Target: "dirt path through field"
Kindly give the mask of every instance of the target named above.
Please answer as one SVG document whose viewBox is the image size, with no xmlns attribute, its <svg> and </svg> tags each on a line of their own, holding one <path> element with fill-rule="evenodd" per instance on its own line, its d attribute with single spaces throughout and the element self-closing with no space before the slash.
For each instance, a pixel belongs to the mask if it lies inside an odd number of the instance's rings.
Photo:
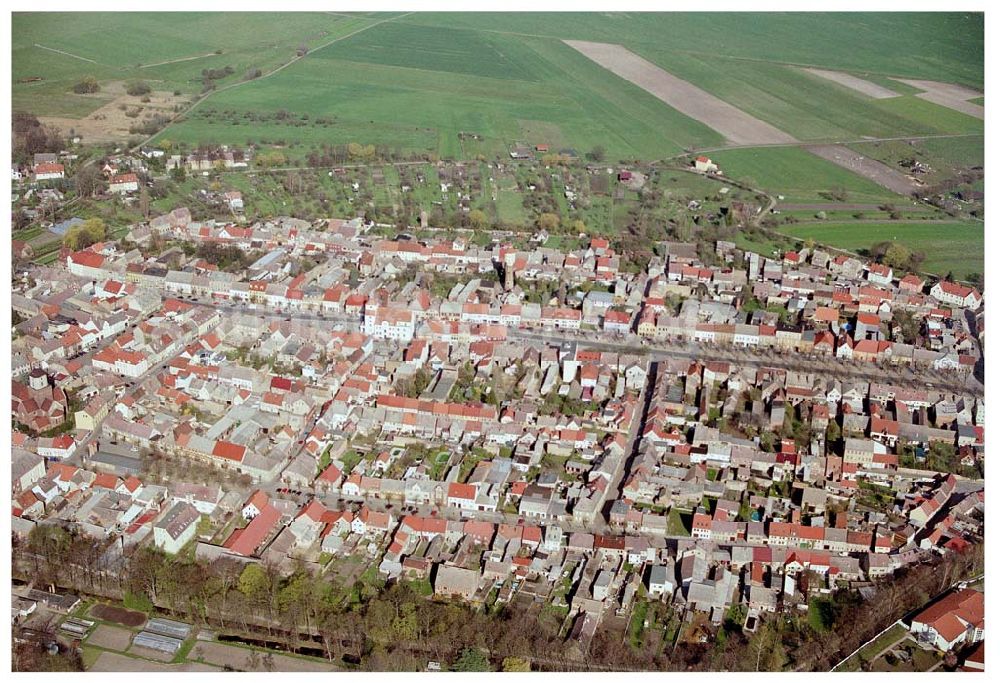
<svg viewBox="0 0 1000 683">
<path fill-rule="evenodd" d="M 924 91 L 918 94 L 917 97 L 979 119 L 984 119 L 985 110 L 983 106 L 967 101 L 984 96 L 983 93 L 958 85 L 934 81 L 894 78 L 898 81 Z"/>
<path fill-rule="evenodd" d="M 907 196 L 922 186 L 901 172 L 873 159 L 864 156 L 846 147 L 839 145 L 806 145 L 806 150 L 872 181 L 879 185 L 899 194 Z"/>
<path fill-rule="evenodd" d="M 49 51 L 80 60 L 90 63 L 97 64 L 99 63 L 91 59 L 60 50 L 52 48 L 39 44 L 35 43 L 34 45 L 35 47 Z"/>
<path fill-rule="evenodd" d="M 206 53 L 206 54 L 187 57 L 164 61 L 152 64 L 140 65 L 139 68 L 144 69 L 164 65 L 195 60 L 214 56 L 218 53 Z"/>
<path fill-rule="evenodd" d="M 714 129 L 734 144 L 754 144 L 795 143 L 795 138 L 771 125 L 750 115 L 688 82 L 673 75 L 630 51 L 621 45 L 568 40 L 565 43 L 606 69 L 642 88 L 676 110 Z"/>
<path fill-rule="evenodd" d="M 881 211 L 880 205 L 868 203 L 845 203 L 841 202 L 819 203 L 787 203 L 779 201 L 778 205 L 783 210 L 824 211 Z M 915 211 L 922 210 L 925 208 L 920 206 L 905 205 L 903 206 L 893 207 L 898 211 Z"/>
</svg>

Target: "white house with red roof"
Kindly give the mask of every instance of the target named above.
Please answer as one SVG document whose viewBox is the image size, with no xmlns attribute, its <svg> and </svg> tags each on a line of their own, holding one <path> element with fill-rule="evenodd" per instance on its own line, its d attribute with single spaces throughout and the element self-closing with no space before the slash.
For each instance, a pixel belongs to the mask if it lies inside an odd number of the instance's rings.
<svg viewBox="0 0 1000 683">
<path fill-rule="evenodd" d="M 713 162 L 710 158 L 702 155 L 695 158 L 694 163 L 695 170 L 706 173 L 717 173 L 719 169 L 718 165 Z"/>
<path fill-rule="evenodd" d="M 35 165 L 33 170 L 36 182 L 37 181 L 63 179 L 65 176 L 65 170 L 63 164 L 51 162 L 40 163 Z"/>
<path fill-rule="evenodd" d="M 868 271 L 867 278 L 869 282 L 881 285 L 891 285 L 893 278 L 893 270 L 889 265 L 873 263 L 868 266 Z"/>
<path fill-rule="evenodd" d="M 109 191 L 116 194 L 126 194 L 132 192 L 138 191 L 139 187 L 139 180 L 135 173 L 127 173 L 125 174 L 112 176 L 109 181 Z"/>
<path fill-rule="evenodd" d="M 946 304 L 975 310 L 982 304 L 982 296 L 975 288 L 944 280 L 940 280 L 930 289 L 930 295 L 939 301 Z"/>
<path fill-rule="evenodd" d="M 92 250 L 83 250 L 70 254 L 67 258 L 67 268 L 71 274 L 86 278 L 99 279 L 103 278 L 106 274 L 104 268 L 105 260 L 104 256 Z"/>
<path fill-rule="evenodd" d="M 910 632 L 917 635 L 918 640 L 931 643 L 942 651 L 948 651 L 961 644 L 981 642 L 984 638 L 984 621 L 985 611 L 984 594 L 979 591 L 969 588 L 950 594 L 929 607 L 913 618 L 910 627 Z"/>
<path fill-rule="evenodd" d="M 476 500 L 478 492 L 478 488 L 474 485 L 454 482 L 449 484 L 447 502 L 448 506 L 458 508 L 462 510 L 477 510 Z"/>
<path fill-rule="evenodd" d="M 73 437 L 67 434 L 63 434 L 52 438 L 39 438 L 37 448 L 38 454 L 43 457 L 48 458 L 66 459 L 73 454 L 77 445 Z"/>
</svg>

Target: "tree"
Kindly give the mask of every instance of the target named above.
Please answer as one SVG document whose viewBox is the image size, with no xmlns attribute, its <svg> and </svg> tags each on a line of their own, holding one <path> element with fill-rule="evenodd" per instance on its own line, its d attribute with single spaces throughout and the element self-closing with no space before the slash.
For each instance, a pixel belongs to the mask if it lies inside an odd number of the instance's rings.
<svg viewBox="0 0 1000 683">
<path fill-rule="evenodd" d="M 559 216 L 552 213 L 547 212 L 540 214 L 538 220 L 538 227 L 550 232 L 558 228 L 560 221 Z"/>
<path fill-rule="evenodd" d="M 179 164 L 172 168 L 170 174 L 172 180 L 178 183 L 184 182 L 186 176 L 186 172 L 185 168 L 183 164 Z"/>
<path fill-rule="evenodd" d="M 599 163 L 604 161 L 606 154 L 605 148 L 601 145 L 597 145 L 588 152 L 586 154 L 587 159 Z"/>
<path fill-rule="evenodd" d="M 63 241 L 64 246 L 74 251 L 86 248 L 91 245 L 104 240 L 106 233 L 106 229 L 103 220 L 95 217 L 87 220 L 70 228 L 64 236 Z"/>
<path fill-rule="evenodd" d="M 147 189 L 144 185 L 140 192 L 138 207 L 144 218 L 148 219 L 150 214 L 150 197 Z"/>
<path fill-rule="evenodd" d="M 753 671 L 781 671 L 787 659 L 781 635 L 773 623 L 765 622 L 758 628 L 747 649 L 747 656 L 752 657 L 754 662 L 746 662 Z"/>
<path fill-rule="evenodd" d="M 493 670 L 488 658 L 481 650 L 474 648 L 464 648 L 453 666 L 454 671 L 471 672 L 489 672 Z"/>
<path fill-rule="evenodd" d="M 530 672 L 531 670 L 530 662 L 520 657 L 515 657 L 511 656 L 504 659 L 502 665 L 502 670 L 505 672 Z"/>
<path fill-rule="evenodd" d="M 34 115 L 22 112 L 14 112 L 12 116 L 13 148 L 13 159 L 27 163 L 36 152 L 59 152 L 64 146 L 64 140 L 59 130 L 51 126 L 43 126 Z"/>
<path fill-rule="evenodd" d="M 134 81 L 127 84 L 126 89 L 127 94 L 133 96 L 139 96 L 149 94 L 152 90 L 150 85 L 144 81 L 138 80 L 139 81 Z"/>
<path fill-rule="evenodd" d="M 912 254 L 908 248 L 897 242 L 892 242 L 886 250 L 883 258 L 883 262 L 895 269 L 906 269 L 909 265 Z"/>
<path fill-rule="evenodd" d="M 839 426 L 835 419 L 831 419 L 828 423 L 825 436 L 828 443 L 836 443 L 840 441 L 842 434 Z"/>
<path fill-rule="evenodd" d="M 99 91 L 100 87 L 95 77 L 91 76 L 86 76 L 72 87 L 74 93 L 83 94 L 95 93 Z"/>
<path fill-rule="evenodd" d="M 469 214 L 469 221 L 473 228 L 478 230 L 485 228 L 488 224 L 488 219 L 485 213 L 479 209 L 473 209 Z"/>
<path fill-rule="evenodd" d="M 102 191 L 104 186 L 104 179 L 99 169 L 93 165 L 89 165 L 81 168 L 75 175 L 73 179 L 74 184 L 74 188 L 78 196 L 83 197 L 93 197 Z"/>
<path fill-rule="evenodd" d="M 251 563 L 246 566 L 240 576 L 238 583 L 238 587 L 241 593 L 251 599 L 258 599 L 270 588 L 270 579 L 265 571 L 259 564 Z"/>
</svg>

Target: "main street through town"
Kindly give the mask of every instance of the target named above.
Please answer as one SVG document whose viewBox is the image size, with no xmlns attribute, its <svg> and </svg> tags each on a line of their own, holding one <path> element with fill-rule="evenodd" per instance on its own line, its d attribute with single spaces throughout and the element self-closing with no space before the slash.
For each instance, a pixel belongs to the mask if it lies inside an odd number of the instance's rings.
<svg viewBox="0 0 1000 683">
<path fill-rule="evenodd" d="M 984 396 L 984 386 L 971 374 L 965 377 L 952 372 L 906 366 L 885 365 L 795 353 L 784 353 L 779 349 L 729 346 L 688 342 L 656 342 L 645 340 L 637 342 L 625 336 L 617 335 L 613 338 L 598 332 L 581 330 L 541 331 L 508 328 L 509 339 L 556 344 L 570 342 L 586 348 L 647 356 L 652 361 L 679 359 L 723 361 L 751 367 L 768 367 L 801 372 L 812 372 L 830 379 L 893 383 L 954 393 L 968 393 L 980 398 Z M 229 312 L 237 312 L 276 321 L 311 323 L 326 323 L 354 330 L 360 329 L 360 319 L 356 316 L 274 310 L 258 304 L 226 302 L 190 297 L 179 297 L 192 304 Z"/>
</svg>

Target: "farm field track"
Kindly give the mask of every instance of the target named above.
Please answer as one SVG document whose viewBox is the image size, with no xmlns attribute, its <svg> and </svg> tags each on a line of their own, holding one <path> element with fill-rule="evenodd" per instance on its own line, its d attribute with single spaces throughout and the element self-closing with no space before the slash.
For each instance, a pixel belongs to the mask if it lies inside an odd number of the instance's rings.
<svg viewBox="0 0 1000 683">
<path fill-rule="evenodd" d="M 885 200 L 897 199 L 895 193 L 850 169 L 846 169 L 799 147 L 783 147 L 753 148 L 728 150 L 712 153 L 712 157 L 726 177 L 747 181 L 750 185 L 784 197 L 780 202 L 814 203 L 821 201 L 829 201 L 823 194 L 839 187 L 848 193 L 844 201 L 858 203 L 881 203 Z"/>
<path fill-rule="evenodd" d="M 156 662 L 107 651 L 103 651 L 98 656 L 95 662 L 87 671 L 99 672 L 181 672 L 220 671 L 219 667 L 198 663 L 169 664 Z"/>
<path fill-rule="evenodd" d="M 813 145 L 805 148 L 810 152 L 866 178 L 900 195 L 907 196 L 921 187 L 918 183 L 901 172 L 874 159 L 861 155 L 846 147 L 839 145 Z"/>
<path fill-rule="evenodd" d="M 984 141 L 983 136 L 958 137 L 959 138 L 857 142 L 844 145 L 860 154 L 880 161 L 891 167 L 898 168 L 909 160 L 916 160 L 928 166 L 927 171 L 919 177 L 925 184 L 932 185 L 971 169 L 981 168 L 984 163 Z"/>
<path fill-rule="evenodd" d="M 876 204 L 850 203 L 839 202 L 819 203 L 799 203 L 779 202 L 778 207 L 783 210 L 792 211 L 879 211 L 882 205 Z M 904 205 L 895 207 L 896 210 L 904 212 L 925 211 L 926 209 L 921 206 Z"/>
<path fill-rule="evenodd" d="M 982 93 L 974 90 L 953 84 L 922 80 L 904 79 L 900 78 L 899 81 L 924 91 L 916 95 L 920 98 L 980 119 L 984 119 L 985 110 L 983 104 L 970 101 L 983 97 Z"/>
<path fill-rule="evenodd" d="M 876 99 L 886 99 L 900 96 L 900 93 L 868 80 L 846 73 L 813 68 L 805 68 L 806 71 L 812 74 L 839 84 L 864 95 Z"/>
<path fill-rule="evenodd" d="M 717 131 L 733 144 L 767 144 L 796 142 L 795 138 L 767 123 L 751 116 L 741 110 L 651 63 L 620 45 L 569 40 L 564 42 L 607 69 L 647 91 L 671 107 Z"/>
<path fill-rule="evenodd" d="M 952 272 L 957 279 L 965 279 L 969 273 L 982 273 L 984 269 L 984 226 L 981 222 L 909 221 L 902 220 L 879 222 L 821 222 L 779 226 L 775 232 L 802 240 L 813 238 L 817 243 L 851 251 L 867 249 L 877 242 L 897 240 L 914 251 L 922 251 L 926 256 L 922 266 L 923 271 L 943 275 Z"/>
</svg>

